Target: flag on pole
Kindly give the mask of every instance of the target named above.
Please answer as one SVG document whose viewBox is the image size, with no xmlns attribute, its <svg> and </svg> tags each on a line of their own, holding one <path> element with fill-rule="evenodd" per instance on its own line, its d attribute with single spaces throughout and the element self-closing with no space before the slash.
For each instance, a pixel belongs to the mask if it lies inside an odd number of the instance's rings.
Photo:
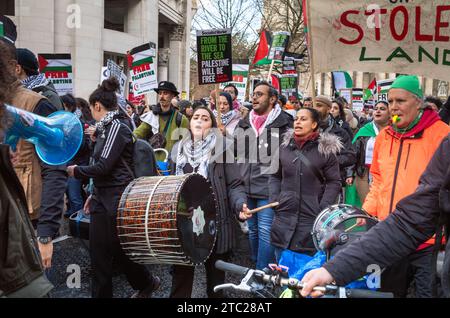
<svg viewBox="0 0 450 318">
<path fill-rule="evenodd" d="M 364 100 L 368 100 L 372 97 L 374 97 L 377 93 L 377 82 L 375 77 L 364 92 L 364 96 L 363 98 Z"/>
<path fill-rule="evenodd" d="M 269 48 L 271 41 L 271 37 L 269 32 L 265 30 L 261 32 L 259 44 L 254 58 L 252 64 L 260 65 L 264 65 L 271 64 L 271 59 L 270 61 L 267 57 L 269 53 Z"/>
<path fill-rule="evenodd" d="M 391 86 L 395 79 L 386 79 L 388 80 L 383 80 L 377 81 L 377 86 L 378 100 L 382 100 L 387 101 L 388 97 L 387 99 L 388 92 Z"/>
<path fill-rule="evenodd" d="M 348 88 L 352 88 L 353 86 L 353 81 L 349 73 L 341 71 L 337 71 L 339 72 L 332 72 L 333 83 L 335 92 L 336 91 L 340 91 L 342 89 Z"/>
</svg>

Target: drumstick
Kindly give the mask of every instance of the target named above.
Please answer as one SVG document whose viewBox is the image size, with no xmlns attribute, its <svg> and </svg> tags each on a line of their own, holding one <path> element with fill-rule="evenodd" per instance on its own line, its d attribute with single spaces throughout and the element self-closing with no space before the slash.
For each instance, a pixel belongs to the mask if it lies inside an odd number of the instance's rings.
<svg viewBox="0 0 450 318">
<path fill-rule="evenodd" d="M 354 228 L 358 226 L 358 224 L 358 222 L 355 223 L 355 224 L 345 230 L 344 232 L 348 232 Z M 359 225 L 359 226 L 363 226 L 361 225 Z"/>
<path fill-rule="evenodd" d="M 270 208 L 275 207 L 279 205 L 279 202 L 274 202 L 269 204 L 268 204 L 254 209 L 247 212 L 248 213 L 249 213 L 253 214 L 258 212 L 267 208 Z"/>
</svg>

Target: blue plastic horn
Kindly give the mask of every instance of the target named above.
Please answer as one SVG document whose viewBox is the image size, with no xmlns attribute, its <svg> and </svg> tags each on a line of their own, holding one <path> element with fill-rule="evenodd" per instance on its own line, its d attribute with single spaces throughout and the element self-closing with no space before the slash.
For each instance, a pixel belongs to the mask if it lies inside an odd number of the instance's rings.
<svg viewBox="0 0 450 318">
<path fill-rule="evenodd" d="M 7 111 L 12 118 L 13 122 L 6 135 L 6 143 L 10 145 L 15 152 L 16 146 L 20 138 L 27 140 L 35 145 L 36 152 L 40 159 L 47 164 L 52 165 L 61 165 L 66 163 L 74 157 L 78 151 L 83 141 L 83 128 L 81 123 L 77 116 L 69 112 L 63 111 L 58 111 L 49 115 L 48 117 L 43 117 L 14 107 L 6 104 Z"/>
</svg>

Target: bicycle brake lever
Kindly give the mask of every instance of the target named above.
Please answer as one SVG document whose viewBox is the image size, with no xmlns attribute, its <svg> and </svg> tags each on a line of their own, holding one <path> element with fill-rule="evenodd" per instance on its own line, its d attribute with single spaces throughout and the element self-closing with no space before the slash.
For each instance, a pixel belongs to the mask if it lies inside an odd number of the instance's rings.
<svg viewBox="0 0 450 318">
<path fill-rule="evenodd" d="M 237 285 L 229 283 L 225 284 L 223 284 L 215 286 L 214 288 L 214 292 L 217 292 L 223 289 L 233 288 L 234 289 L 239 289 L 236 287 L 238 287 Z"/>
</svg>

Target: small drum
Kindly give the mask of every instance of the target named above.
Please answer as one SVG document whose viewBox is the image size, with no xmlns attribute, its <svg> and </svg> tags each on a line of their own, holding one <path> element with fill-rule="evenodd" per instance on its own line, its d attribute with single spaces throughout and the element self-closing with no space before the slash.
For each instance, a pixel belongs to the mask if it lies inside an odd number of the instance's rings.
<svg viewBox="0 0 450 318">
<path fill-rule="evenodd" d="M 198 174 L 187 174 L 180 176 L 166 176 L 144 177 L 133 180 L 124 191 L 119 204 L 117 219 L 117 226 L 118 234 L 122 248 L 132 261 L 143 264 L 159 264 L 198 265 L 204 263 L 212 252 L 217 235 L 216 202 L 211 185 L 204 177 Z"/>
<path fill-rule="evenodd" d="M 328 255 L 334 255 L 341 247 L 343 245 L 355 239 L 365 233 L 372 227 L 378 223 L 378 221 L 363 210 L 353 206 L 344 204 L 337 204 L 324 209 L 317 217 L 314 223 L 312 234 L 314 244 L 317 250 L 327 252 Z M 363 225 L 358 225 L 357 220 L 364 220 Z"/>
</svg>

